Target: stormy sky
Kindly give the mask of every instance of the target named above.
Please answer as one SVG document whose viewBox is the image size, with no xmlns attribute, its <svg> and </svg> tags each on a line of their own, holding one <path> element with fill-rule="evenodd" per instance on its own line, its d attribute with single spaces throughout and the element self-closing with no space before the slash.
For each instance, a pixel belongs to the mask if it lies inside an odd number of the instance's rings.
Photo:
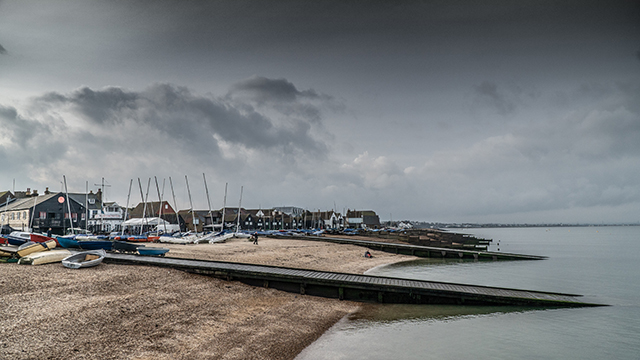
<svg viewBox="0 0 640 360">
<path fill-rule="evenodd" d="M 164 197 L 172 202 L 168 180 L 171 176 L 179 209 L 188 208 L 187 175 L 195 208 L 208 208 L 202 173 L 206 175 L 212 207 L 220 209 L 228 182 L 227 205 L 237 206 L 243 185 L 243 206 L 252 208 L 290 205 L 320 210 L 373 209 L 383 218 L 452 222 L 611 223 L 640 222 L 640 8 L 635 1 L 346 1 L 2 0 L 0 6 L 0 189 L 49 189 L 60 191 L 64 174 L 71 192 L 84 192 L 87 181 L 94 192 L 104 176 L 107 200 L 126 204 L 130 180 L 134 179 L 130 203 L 140 202 L 139 177 L 145 191 L 149 177 L 166 181 Z M 153 180 L 150 200 L 158 197 Z"/>
</svg>

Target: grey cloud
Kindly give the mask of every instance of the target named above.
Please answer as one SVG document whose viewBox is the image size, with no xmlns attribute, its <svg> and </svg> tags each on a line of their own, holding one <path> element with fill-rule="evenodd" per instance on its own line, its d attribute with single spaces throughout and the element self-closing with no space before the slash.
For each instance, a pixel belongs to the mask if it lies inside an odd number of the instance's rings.
<svg viewBox="0 0 640 360">
<path fill-rule="evenodd" d="M 251 78 L 238 82 L 232 86 L 226 97 L 231 101 L 238 101 L 241 103 L 253 104 L 259 107 L 272 109 L 286 116 L 306 119 L 315 123 L 319 123 L 321 119 L 321 111 L 320 107 L 325 106 L 333 110 L 339 110 L 342 106 L 335 101 L 331 96 L 319 93 L 312 89 L 304 90 L 297 89 L 295 85 L 289 81 L 283 78 L 277 79 L 270 79 L 265 77 L 253 76 Z"/>
<path fill-rule="evenodd" d="M 36 101 L 43 103 L 51 103 L 59 102 L 72 104 L 84 115 L 86 119 L 99 123 L 109 122 L 112 123 L 120 120 L 119 115 L 126 109 L 135 110 L 136 106 L 137 94 L 115 87 L 109 87 L 103 90 L 95 91 L 87 87 L 83 87 L 66 96 L 62 94 L 52 92 L 39 97 Z"/>
<path fill-rule="evenodd" d="M 0 46 L 0 54 L 6 54 L 8 53 L 6 49 L 1 45 Z"/>
<path fill-rule="evenodd" d="M 325 96 L 321 96 L 313 90 L 309 90 L 299 91 L 294 84 L 283 78 L 277 79 L 271 79 L 264 77 L 254 76 L 250 78 L 239 82 L 233 85 L 230 94 L 244 93 L 253 100 L 260 103 L 265 102 L 293 102 L 299 99 L 318 99 Z"/>
<path fill-rule="evenodd" d="M 636 58 L 640 61 L 640 50 L 638 50 L 635 54 Z"/>
<path fill-rule="evenodd" d="M 58 105 L 69 105 L 71 110 L 90 123 L 108 127 L 108 131 L 118 131 L 115 125 L 124 126 L 128 123 L 134 123 L 151 131 L 160 131 L 166 136 L 185 140 L 194 146 L 200 146 L 202 151 L 217 152 L 217 135 L 220 140 L 248 148 L 265 150 L 280 149 L 280 156 L 286 157 L 290 153 L 305 153 L 309 155 L 322 156 L 327 150 L 326 145 L 310 136 L 311 121 L 304 118 L 291 119 L 283 125 L 263 114 L 256 111 L 250 106 L 244 106 L 221 99 L 196 95 L 186 88 L 169 84 L 155 84 L 139 92 L 125 90 L 113 87 L 97 90 L 84 87 L 69 94 L 49 93 L 36 99 L 42 108 Z"/>
<path fill-rule="evenodd" d="M 6 107 L 0 106 L 0 126 L 3 130 L 4 136 L 10 139 L 13 144 L 23 148 L 27 148 L 31 140 L 36 134 L 48 131 L 47 126 L 24 118 L 20 116 L 15 108 L 11 107 Z"/>
<path fill-rule="evenodd" d="M 513 113 L 515 111 L 516 105 L 505 93 L 499 91 L 498 86 L 495 82 L 485 81 L 480 84 L 473 87 L 475 92 L 476 101 L 477 103 L 487 105 L 494 109 L 499 114 L 503 116 Z"/>
</svg>

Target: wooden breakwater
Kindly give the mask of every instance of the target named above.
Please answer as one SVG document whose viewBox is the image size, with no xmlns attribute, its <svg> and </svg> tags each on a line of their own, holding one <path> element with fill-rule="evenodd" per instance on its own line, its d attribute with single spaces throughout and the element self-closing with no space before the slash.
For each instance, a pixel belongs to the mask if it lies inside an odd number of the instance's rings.
<svg viewBox="0 0 640 360">
<path fill-rule="evenodd" d="M 384 230 L 374 231 L 359 231 L 357 235 L 368 237 L 372 239 L 380 239 L 401 241 L 409 244 L 443 248 L 487 250 L 488 245 L 493 241 L 490 239 L 485 239 L 477 238 L 471 235 L 450 232 L 434 229 L 407 229 L 403 230 L 388 231 Z"/>
<path fill-rule="evenodd" d="M 361 240 L 349 237 L 331 236 L 280 236 L 276 234 L 271 236 L 277 238 L 327 242 L 360 246 L 371 249 L 399 254 L 430 258 L 447 258 L 462 259 L 485 260 L 542 260 L 548 258 L 544 256 L 497 252 L 473 249 L 436 247 L 389 242 L 366 240 Z"/>
<path fill-rule="evenodd" d="M 534 307 L 580 307 L 601 305 L 580 301 L 580 295 L 470 285 L 375 276 L 309 270 L 270 266 L 214 261 L 118 254 L 108 253 L 105 258 L 105 262 L 112 263 L 167 267 L 229 280 L 235 280 L 256 286 L 268 287 L 295 293 L 363 302 L 422 304 L 507 305 Z"/>
</svg>

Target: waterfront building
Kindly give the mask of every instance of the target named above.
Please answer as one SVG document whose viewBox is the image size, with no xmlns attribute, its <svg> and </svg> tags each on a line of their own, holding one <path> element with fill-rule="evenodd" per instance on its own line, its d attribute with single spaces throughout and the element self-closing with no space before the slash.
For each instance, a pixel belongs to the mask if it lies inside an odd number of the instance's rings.
<svg viewBox="0 0 640 360">
<path fill-rule="evenodd" d="M 9 226 L 17 230 L 26 231 L 30 229 L 34 232 L 41 233 L 46 233 L 50 227 L 53 233 L 61 235 L 66 233 L 71 227 L 79 229 L 85 227 L 85 209 L 84 204 L 77 201 L 70 196 L 68 202 L 66 194 L 62 192 L 56 193 L 51 193 L 47 190 L 44 195 L 38 195 L 36 190 L 32 193 L 29 189 L 25 192 L 15 192 L 20 197 L 14 199 L 7 204 L 7 202 L 0 204 L 0 224 Z"/>
</svg>

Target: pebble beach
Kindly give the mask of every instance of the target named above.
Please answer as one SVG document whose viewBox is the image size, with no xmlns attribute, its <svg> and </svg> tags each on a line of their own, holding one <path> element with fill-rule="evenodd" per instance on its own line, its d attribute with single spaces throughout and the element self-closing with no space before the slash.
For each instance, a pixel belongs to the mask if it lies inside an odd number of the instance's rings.
<svg viewBox="0 0 640 360">
<path fill-rule="evenodd" d="M 172 269 L 103 263 L 97 267 L 77 270 L 65 269 L 60 263 L 35 266 L 0 263 L 0 359 L 292 359 L 340 319 L 361 307 L 359 303 L 303 295 L 252 286 Z M 236 239 L 220 244 L 179 245 L 161 244 L 171 249 L 167 257 L 226 261 L 360 274 L 376 266 L 415 259 L 414 257 L 373 251 L 374 258 L 362 257 L 366 249 L 356 246 L 298 240 L 261 238 L 257 246 L 244 239 Z"/>
</svg>

